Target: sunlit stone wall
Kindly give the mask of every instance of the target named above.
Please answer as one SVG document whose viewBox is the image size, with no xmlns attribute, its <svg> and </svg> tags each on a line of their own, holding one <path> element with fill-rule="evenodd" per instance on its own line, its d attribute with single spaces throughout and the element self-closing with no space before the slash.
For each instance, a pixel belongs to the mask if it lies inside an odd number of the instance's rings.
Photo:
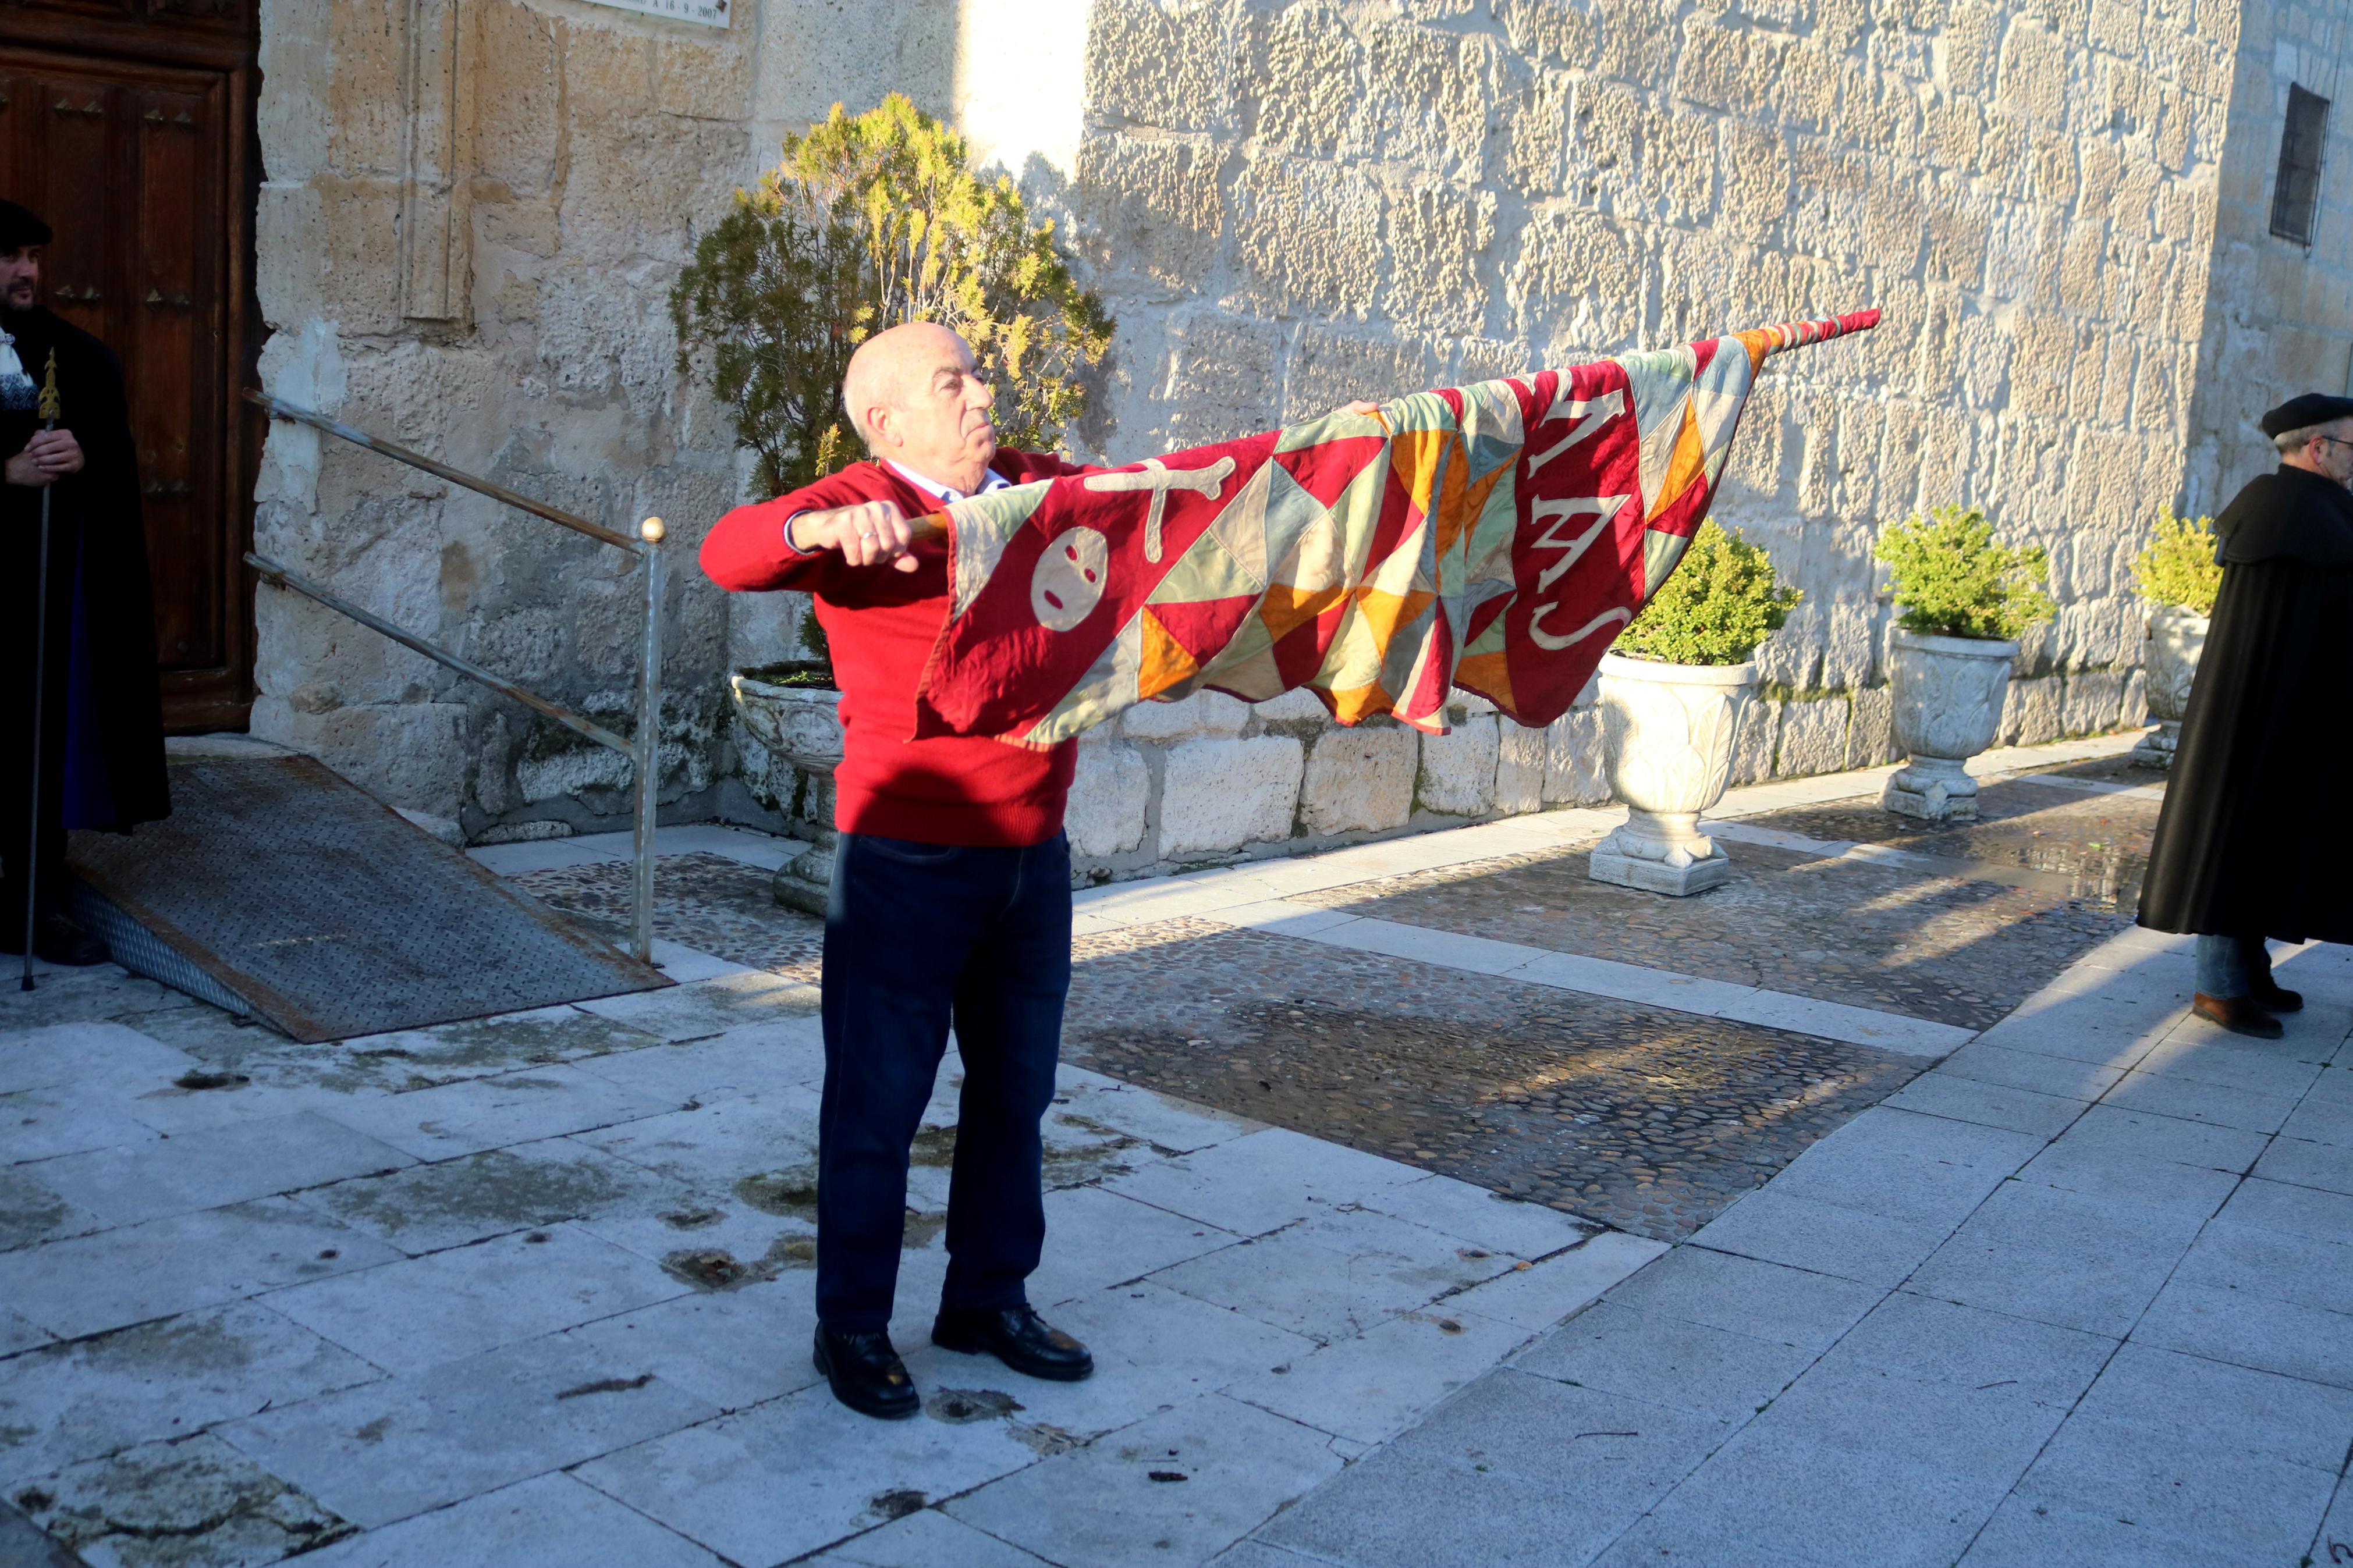
<svg viewBox="0 0 2353 1568">
<path fill-rule="evenodd" d="M 265 25 L 259 289 L 272 331 L 264 374 L 280 391 L 617 525 L 659 510 L 674 527 L 665 792 L 680 814 L 762 818 L 786 780 L 726 724 L 722 672 L 792 654 L 797 605 L 714 595 L 690 565 L 702 530 L 738 494 L 743 468 L 717 411 L 676 373 L 664 296 L 694 237 L 792 128 L 898 88 L 958 123 L 1052 214 L 1122 324 L 1104 403 L 1076 447 L 1119 460 L 1270 426 L 1335 405 L 1869 303 L 1888 313 L 1876 334 L 1777 361 L 1744 426 L 1717 514 L 1766 546 L 1808 601 L 1760 657 L 1770 689 L 1742 740 L 1740 777 L 1815 773 L 1886 757 L 1885 606 L 1868 552 L 1883 521 L 1943 500 L 1983 505 L 2005 533 L 2049 547 L 2061 618 L 2029 642 L 2005 736 L 2030 740 L 2137 721 L 2138 616 L 2125 568 L 2158 506 L 2211 503 L 2263 460 L 2245 422 L 2275 391 L 2346 379 L 2348 204 L 2328 186 L 2319 244 L 2287 247 L 2264 234 L 2287 80 L 2333 94 L 2346 23 L 2327 7 L 2246 8 L 2232 0 L 1757 0 L 1667 11 L 1642 0 L 743 0 L 723 31 L 568 0 L 274 0 Z M 1536 734 L 1466 710 L 1461 741 L 1339 735 L 1297 703 L 1254 711 L 1150 710 L 1088 742 L 1076 815 L 1094 863 L 1113 872 L 1597 795 L 1599 735 L 1588 711 Z M 619 716 L 632 671 L 631 586 L 609 552 L 282 428 L 266 448 L 259 532 L 264 549 L 562 699 Z M 379 640 L 264 589 L 259 731 L 311 748 L 386 795 L 494 837 L 589 826 L 620 809 L 618 765 Z"/>
<path fill-rule="evenodd" d="M 1739 777 L 1816 773 L 1886 759 L 1885 605 L 1869 551 L 1881 523 L 1940 501 L 1983 505 L 2005 534 L 2048 547 L 2061 616 L 2028 641 L 2004 738 L 2035 740 L 2137 722 L 2140 616 L 2125 569 L 2152 511 L 2181 492 L 2237 48 L 2238 6 L 1766 0 L 1685 8 L 1566 0 L 1434 0 L 1344 5 L 1312 0 L 1094 0 L 1084 76 L 1067 105 L 1084 132 L 1060 189 L 1123 323 L 1113 447 L 1122 453 L 1219 438 L 1337 404 L 1871 304 L 1887 318 L 1870 337 L 1777 360 L 1742 428 L 1716 515 L 1767 548 L 1808 600 L 1758 658 L 1771 689 L 1742 738 Z M 1598 726 L 1588 710 L 1535 737 L 1502 724 L 1491 810 L 1600 794 Z M 1168 776 L 1187 745 L 1249 746 L 1245 736 L 1165 742 L 1094 741 L 1092 777 Z M 1345 741 L 1303 735 L 1293 785 L 1311 800 L 1318 747 Z"/>
</svg>

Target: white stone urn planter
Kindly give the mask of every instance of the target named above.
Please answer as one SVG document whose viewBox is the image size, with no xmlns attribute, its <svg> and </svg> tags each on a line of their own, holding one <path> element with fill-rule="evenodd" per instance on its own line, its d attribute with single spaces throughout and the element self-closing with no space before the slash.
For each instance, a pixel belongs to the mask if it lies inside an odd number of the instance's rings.
<svg viewBox="0 0 2353 1568">
<path fill-rule="evenodd" d="M 2014 641 L 1956 637 L 1898 630 L 1891 632 L 1889 667 L 1894 742 L 1910 760 L 1889 779 L 1883 795 L 1882 806 L 1890 812 L 1934 822 L 1975 819 L 1978 814 L 1977 781 L 1966 772 L 1965 762 L 1990 745 L 1999 731 L 2012 668 L 2021 646 Z"/>
<path fill-rule="evenodd" d="M 772 756 L 783 759 L 807 777 L 807 791 L 798 805 L 797 820 L 809 830 L 813 847 L 776 871 L 773 893 L 778 904 L 824 918 L 837 846 L 832 773 L 843 757 L 844 737 L 839 713 L 839 691 L 819 688 L 775 684 L 745 671 L 731 676 L 732 697 L 747 730 Z"/>
<path fill-rule="evenodd" d="M 2133 765 L 2168 770 L 2178 748 L 2181 722 L 2186 713 L 2196 669 L 2211 623 L 2209 618 L 2179 606 L 2159 606 L 2148 618 L 2143 661 L 2149 712 L 2159 726 L 2137 743 L 2130 755 Z"/>
<path fill-rule="evenodd" d="M 1607 769 L 1614 795 L 1630 807 L 1629 819 L 1589 855 L 1588 873 L 1595 879 L 1674 896 L 1696 894 L 1729 878 L 1730 858 L 1696 827 L 1702 814 L 1720 801 L 1728 782 L 1739 721 L 1757 685 L 1754 663 L 1723 666 L 1675 665 L 1609 654 L 1600 661 L 1599 698 Z"/>
</svg>

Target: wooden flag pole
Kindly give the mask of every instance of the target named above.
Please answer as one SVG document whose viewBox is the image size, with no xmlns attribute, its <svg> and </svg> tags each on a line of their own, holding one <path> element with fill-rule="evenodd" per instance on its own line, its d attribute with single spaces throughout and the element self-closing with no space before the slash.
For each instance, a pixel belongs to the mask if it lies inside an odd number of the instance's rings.
<svg viewBox="0 0 2353 1568">
<path fill-rule="evenodd" d="M 47 646 L 46 641 L 53 483 L 42 486 L 37 576 L 35 581 L 37 605 L 31 759 L 26 855 L 22 868 L 26 882 L 21 989 L 26 993 L 36 989 L 33 973 L 37 891 Z M 45 384 L 39 395 L 38 411 L 44 421 L 43 431 L 54 431 L 61 406 L 56 382 L 55 350 L 47 357 Z"/>
</svg>

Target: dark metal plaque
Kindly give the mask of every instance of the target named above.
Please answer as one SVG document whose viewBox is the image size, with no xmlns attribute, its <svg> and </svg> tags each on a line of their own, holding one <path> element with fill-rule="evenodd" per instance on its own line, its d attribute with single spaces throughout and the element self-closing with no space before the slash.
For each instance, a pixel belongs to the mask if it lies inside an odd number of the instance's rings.
<svg viewBox="0 0 2353 1568">
<path fill-rule="evenodd" d="M 539 903 L 518 895 L 470 858 L 435 839 L 310 757 L 175 760 L 171 768 L 173 816 L 126 836 L 74 833 L 70 871 L 174 952 L 293 1039 L 315 1043 L 657 988 L 668 979 Z"/>
</svg>

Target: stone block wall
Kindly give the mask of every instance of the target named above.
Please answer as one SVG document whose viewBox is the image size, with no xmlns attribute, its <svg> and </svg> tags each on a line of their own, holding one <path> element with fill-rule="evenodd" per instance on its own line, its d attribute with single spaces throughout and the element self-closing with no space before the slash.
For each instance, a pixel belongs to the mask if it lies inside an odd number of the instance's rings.
<svg viewBox="0 0 2353 1568">
<path fill-rule="evenodd" d="M 1767 547 L 1808 601 L 1759 656 L 1766 681 L 1737 741 L 1741 783 L 1893 762 L 1883 658 L 1890 614 L 1868 552 L 1882 522 L 1943 500 L 1983 504 L 2006 534 L 2048 546 L 2062 616 L 2028 644 L 2000 740 L 2021 744 L 2138 722 L 2140 616 L 2124 571 L 2155 506 L 2179 495 L 2237 38 L 2237 7 L 1943 0 L 1888 8 L 1849 0 L 1732 0 L 1682 11 L 1620 0 L 1055 0 L 1057 18 L 1087 33 L 1081 72 L 1064 44 L 1024 71 L 1017 102 L 990 88 L 991 58 L 959 52 L 955 107 L 975 141 L 1054 208 L 1121 322 L 1111 410 L 1088 449 L 1113 461 L 1267 427 L 1339 405 L 1870 302 L 1888 314 L 1871 338 L 1777 362 L 1744 425 L 1717 514 Z M 1306 848 L 1609 796 L 1598 716 L 1588 701 L 1545 731 L 1525 731 L 1471 698 L 1444 738 L 1383 724 L 1339 731 L 1303 692 L 1253 708 L 1209 692 L 1174 705 L 1145 704 L 1083 741 L 1069 823 L 1082 870 L 1098 878 Z M 1012 22 L 1018 0 L 965 0 L 965 37 Z"/>
<path fill-rule="evenodd" d="M 2353 391 L 2353 191 L 2346 173 L 2353 158 L 2353 11 L 2341 5 L 2251 5 L 2244 8 L 2215 218 L 2210 300 L 2200 351 L 2183 503 L 2191 514 L 2217 512 L 2247 480 L 2275 467 L 2275 454 L 2254 424 L 2263 411 L 2299 393 Z M 2319 202 L 2309 246 L 2272 234 L 2270 226 L 2289 89 L 2295 84 L 2331 100 Z"/>
<path fill-rule="evenodd" d="M 1874 335 L 1775 362 L 1742 427 L 1716 514 L 1765 546 L 1808 601 L 1760 656 L 1767 679 L 1798 690 L 1859 690 L 1880 681 L 1889 614 L 1869 550 L 1880 524 L 1936 502 L 1981 503 L 2005 534 L 2049 547 L 2061 617 L 2029 641 L 2028 674 L 2111 669 L 2137 659 L 2141 619 L 2124 571 L 2155 508 L 2177 498 L 2207 303 L 2215 193 L 2233 90 L 2239 6 L 2219 3 L 2066 5 L 2037 0 L 1725 0 L 1678 9 L 1631 0 L 1094 0 L 1079 117 L 1083 128 L 1061 196 L 1123 329 L 1113 448 L 1121 455 L 1225 437 L 1369 398 L 1871 303 L 1887 313 Z M 1831 754 L 1801 724 L 1794 754 Z"/>
<path fill-rule="evenodd" d="M 1869 302 L 1888 312 L 1878 333 L 1776 363 L 1744 426 L 1717 511 L 1767 547 L 1808 601 L 1760 657 L 1773 690 L 1741 741 L 1745 778 L 1850 765 L 1883 750 L 1885 606 L 1868 549 L 1883 521 L 1943 500 L 1981 502 L 2007 533 L 2049 545 L 2061 619 L 2029 645 L 2011 738 L 2113 724 L 2140 640 L 2124 568 L 2155 505 L 2180 495 L 2211 358 L 2295 336 L 2344 302 L 2314 286 L 2249 329 L 2217 326 L 2214 303 L 2277 144 L 2263 108 L 2344 43 L 2334 12 L 2295 6 L 2262 21 L 2237 1 L 1727 0 L 1669 8 L 1633 0 L 739 0 L 730 28 L 708 29 L 569 0 L 267 0 L 257 282 L 270 331 L 262 375 L 272 390 L 617 527 L 657 512 L 671 522 L 663 795 L 672 815 L 774 822 L 779 781 L 726 722 L 723 671 L 793 655 L 799 605 L 718 595 L 691 565 L 702 530 L 740 496 L 744 469 L 721 413 L 676 367 L 665 295 L 696 236 L 792 128 L 897 89 L 957 121 L 1051 211 L 1122 323 L 1109 399 L 1081 449 L 1121 459 L 1274 425 L 1337 405 Z M 1589 710 L 1534 733 L 1476 711 L 1442 741 L 1380 726 L 1337 735 L 1306 698 L 1251 710 L 1145 711 L 1090 742 L 1074 825 L 1113 870 L 1597 798 L 1605 787 Z M 597 717 L 627 715 L 638 633 L 633 581 L 618 553 L 293 427 L 275 427 L 264 448 L 259 546 L 368 606 Z M 477 840 L 616 823 L 622 763 L 302 600 L 262 589 L 257 731 L 309 749 L 398 804 L 458 819 Z M 2296 278 L 2336 278 L 2345 223 L 2328 230 Z"/>
</svg>

